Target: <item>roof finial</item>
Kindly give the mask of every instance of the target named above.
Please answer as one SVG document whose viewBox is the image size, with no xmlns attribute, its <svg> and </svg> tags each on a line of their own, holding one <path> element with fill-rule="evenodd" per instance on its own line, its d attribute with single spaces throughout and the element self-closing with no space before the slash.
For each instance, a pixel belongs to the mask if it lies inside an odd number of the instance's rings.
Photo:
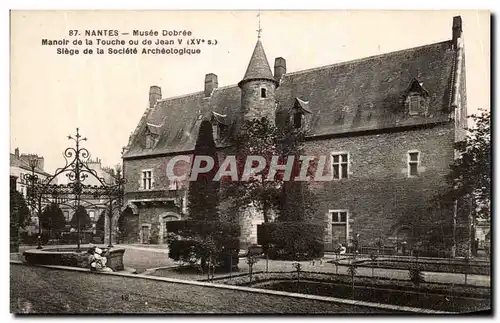
<svg viewBox="0 0 500 323">
<path fill-rule="evenodd" d="M 261 31 L 262 33 L 261 25 L 261 21 L 260 17 L 261 15 L 260 9 L 257 16 L 258 18 L 258 29 L 257 31 L 258 35 L 258 39 L 262 38 L 261 37 Z"/>
</svg>

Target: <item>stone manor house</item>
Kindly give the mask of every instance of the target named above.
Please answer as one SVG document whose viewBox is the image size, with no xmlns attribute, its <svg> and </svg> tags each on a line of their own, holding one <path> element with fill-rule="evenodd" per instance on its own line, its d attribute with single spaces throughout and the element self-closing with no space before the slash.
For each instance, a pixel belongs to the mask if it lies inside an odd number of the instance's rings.
<svg viewBox="0 0 500 323">
<path fill-rule="evenodd" d="M 464 139 L 467 120 L 464 47 L 461 16 L 456 16 L 452 21 L 451 39 L 445 41 L 355 60 L 301 71 L 287 72 L 285 57 L 275 58 L 273 74 L 259 37 L 242 80 L 236 85 L 219 87 L 217 74 L 206 74 L 203 91 L 170 98 L 162 98 L 160 86 L 150 86 L 149 104 L 123 152 L 124 174 L 127 180 L 124 211 L 118 221 L 122 242 L 164 243 L 166 235 L 165 222 L 185 218 L 188 182 L 169 182 L 166 175 L 166 164 L 174 155 L 192 155 L 201 121 L 211 121 L 216 142 L 220 147 L 238 116 L 249 118 L 264 116 L 274 119 L 276 115 L 286 115 L 296 128 L 304 127 L 308 134 L 305 146 L 307 155 L 329 155 L 329 171 L 333 175 L 331 181 L 323 182 L 317 190 L 319 212 L 324 216 L 326 246 L 347 244 L 358 234 L 363 244 L 370 244 L 376 237 L 403 242 L 412 235 L 412 225 L 408 220 L 408 215 L 424 210 L 438 191 L 445 184 L 444 177 L 455 157 L 454 142 Z M 243 243 L 256 243 L 256 225 L 263 221 L 258 213 L 241 222 Z"/>
</svg>

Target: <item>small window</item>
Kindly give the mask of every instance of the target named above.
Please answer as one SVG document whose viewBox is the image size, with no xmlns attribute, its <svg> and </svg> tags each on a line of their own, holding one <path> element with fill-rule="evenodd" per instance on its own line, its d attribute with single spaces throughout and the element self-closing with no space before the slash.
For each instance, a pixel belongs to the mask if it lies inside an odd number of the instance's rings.
<svg viewBox="0 0 500 323">
<path fill-rule="evenodd" d="M 150 171 L 143 171 L 142 176 L 143 185 L 142 188 L 146 190 L 150 190 L 152 187 L 152 172 Z"/>
<path fill-rule="evenodd" d="M 410 151 L 412 152 L 408 152 L 408 171 L 409 177 L 415 177 L 419 175 L 418 168 L 419 168 L 420 158 L 419 152 L 415 151 Z"/>
<path fill-rule="evenodd" d="M 215 121 L 215 123 L 213 123 L 212 127 L 213 139 L 216 140 L 218 139 L 220 134 L 220 130 L 218 125 Z"/>
<path fill-rule="evenodd" d="M 335 153 L 333 154 L 332 155 L 332 164 L 333 178 L 336 179 L 341 179 L 348 178 L 349 153 Z"/>
<path fill-rule="evenodd" d="M 294 128 L 296 128 L 297 129 L 302 127 L 302 113 L 298 112 L 297 111 L 294 115 Z"/>
<path fill-rule="evenodd" d="M 89 211 L 88 213 L 91 220 L 93 221 L 95 216 L 95 212 L 93 211 Z"/>
<path fill-rule="evenodd" d="M 417 115 L 422 113 L 423 108 L 421 102 L 421 97 L 417 95 L 413 95 L 409 97 L 408 105 L 409 109 L 409 114 L 412 115 Z"/>
<path fill-rule="evenodd" d="M 346 223 L 347 221 L 347 212 L 345 211 L 333 211 L 335 212 L 331 212 L 332 216 L 332 222 L 335 223 Z"/>
<path fill-rule="evenodd" d="M 145 147 L 146 149 L 150 149 L 153 148 L 154 144 L 154 139 L 152 135 L 151 134 L 147 134 L 145 140 Z"/>
<path fill-rule="evenodd" d="M 261 88 L 261 98 L 266 98 L 266 89 L 265 88 Z"/>
</svg>

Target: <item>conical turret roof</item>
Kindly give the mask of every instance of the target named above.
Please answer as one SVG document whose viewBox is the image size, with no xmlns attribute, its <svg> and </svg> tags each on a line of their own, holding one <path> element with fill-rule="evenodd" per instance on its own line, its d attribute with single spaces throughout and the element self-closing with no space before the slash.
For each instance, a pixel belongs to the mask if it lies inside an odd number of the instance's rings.
<svg viewBox="0 0 500 323">
<path fill-rule="evenodd" d="M 274 78 L 261 42 L 259 38 L 256 44 L 248 66 L 244 78 L 237 84 L 240 86 L 248 81 L 258 79 L 266 79 L 277 83 Z"/>
</svg>

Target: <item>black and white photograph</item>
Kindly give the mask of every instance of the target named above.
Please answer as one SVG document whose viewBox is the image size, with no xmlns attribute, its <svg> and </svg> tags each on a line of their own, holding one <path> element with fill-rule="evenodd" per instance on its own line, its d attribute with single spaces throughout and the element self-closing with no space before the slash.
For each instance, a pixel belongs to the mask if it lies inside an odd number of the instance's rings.
<svg viewBox="0 0 500 323">
<path fill-rule="evenodd" d="M 492 314 L 492 272 L 490 66 L 492 12 L 483 10 L 40 10 L 10 10 L 10 131 L 10 263 L 9 268 L 10 312 L 16 316 L 43 314 L 182 314 L 395 315 L 423 315 Z"/>
</svg>

